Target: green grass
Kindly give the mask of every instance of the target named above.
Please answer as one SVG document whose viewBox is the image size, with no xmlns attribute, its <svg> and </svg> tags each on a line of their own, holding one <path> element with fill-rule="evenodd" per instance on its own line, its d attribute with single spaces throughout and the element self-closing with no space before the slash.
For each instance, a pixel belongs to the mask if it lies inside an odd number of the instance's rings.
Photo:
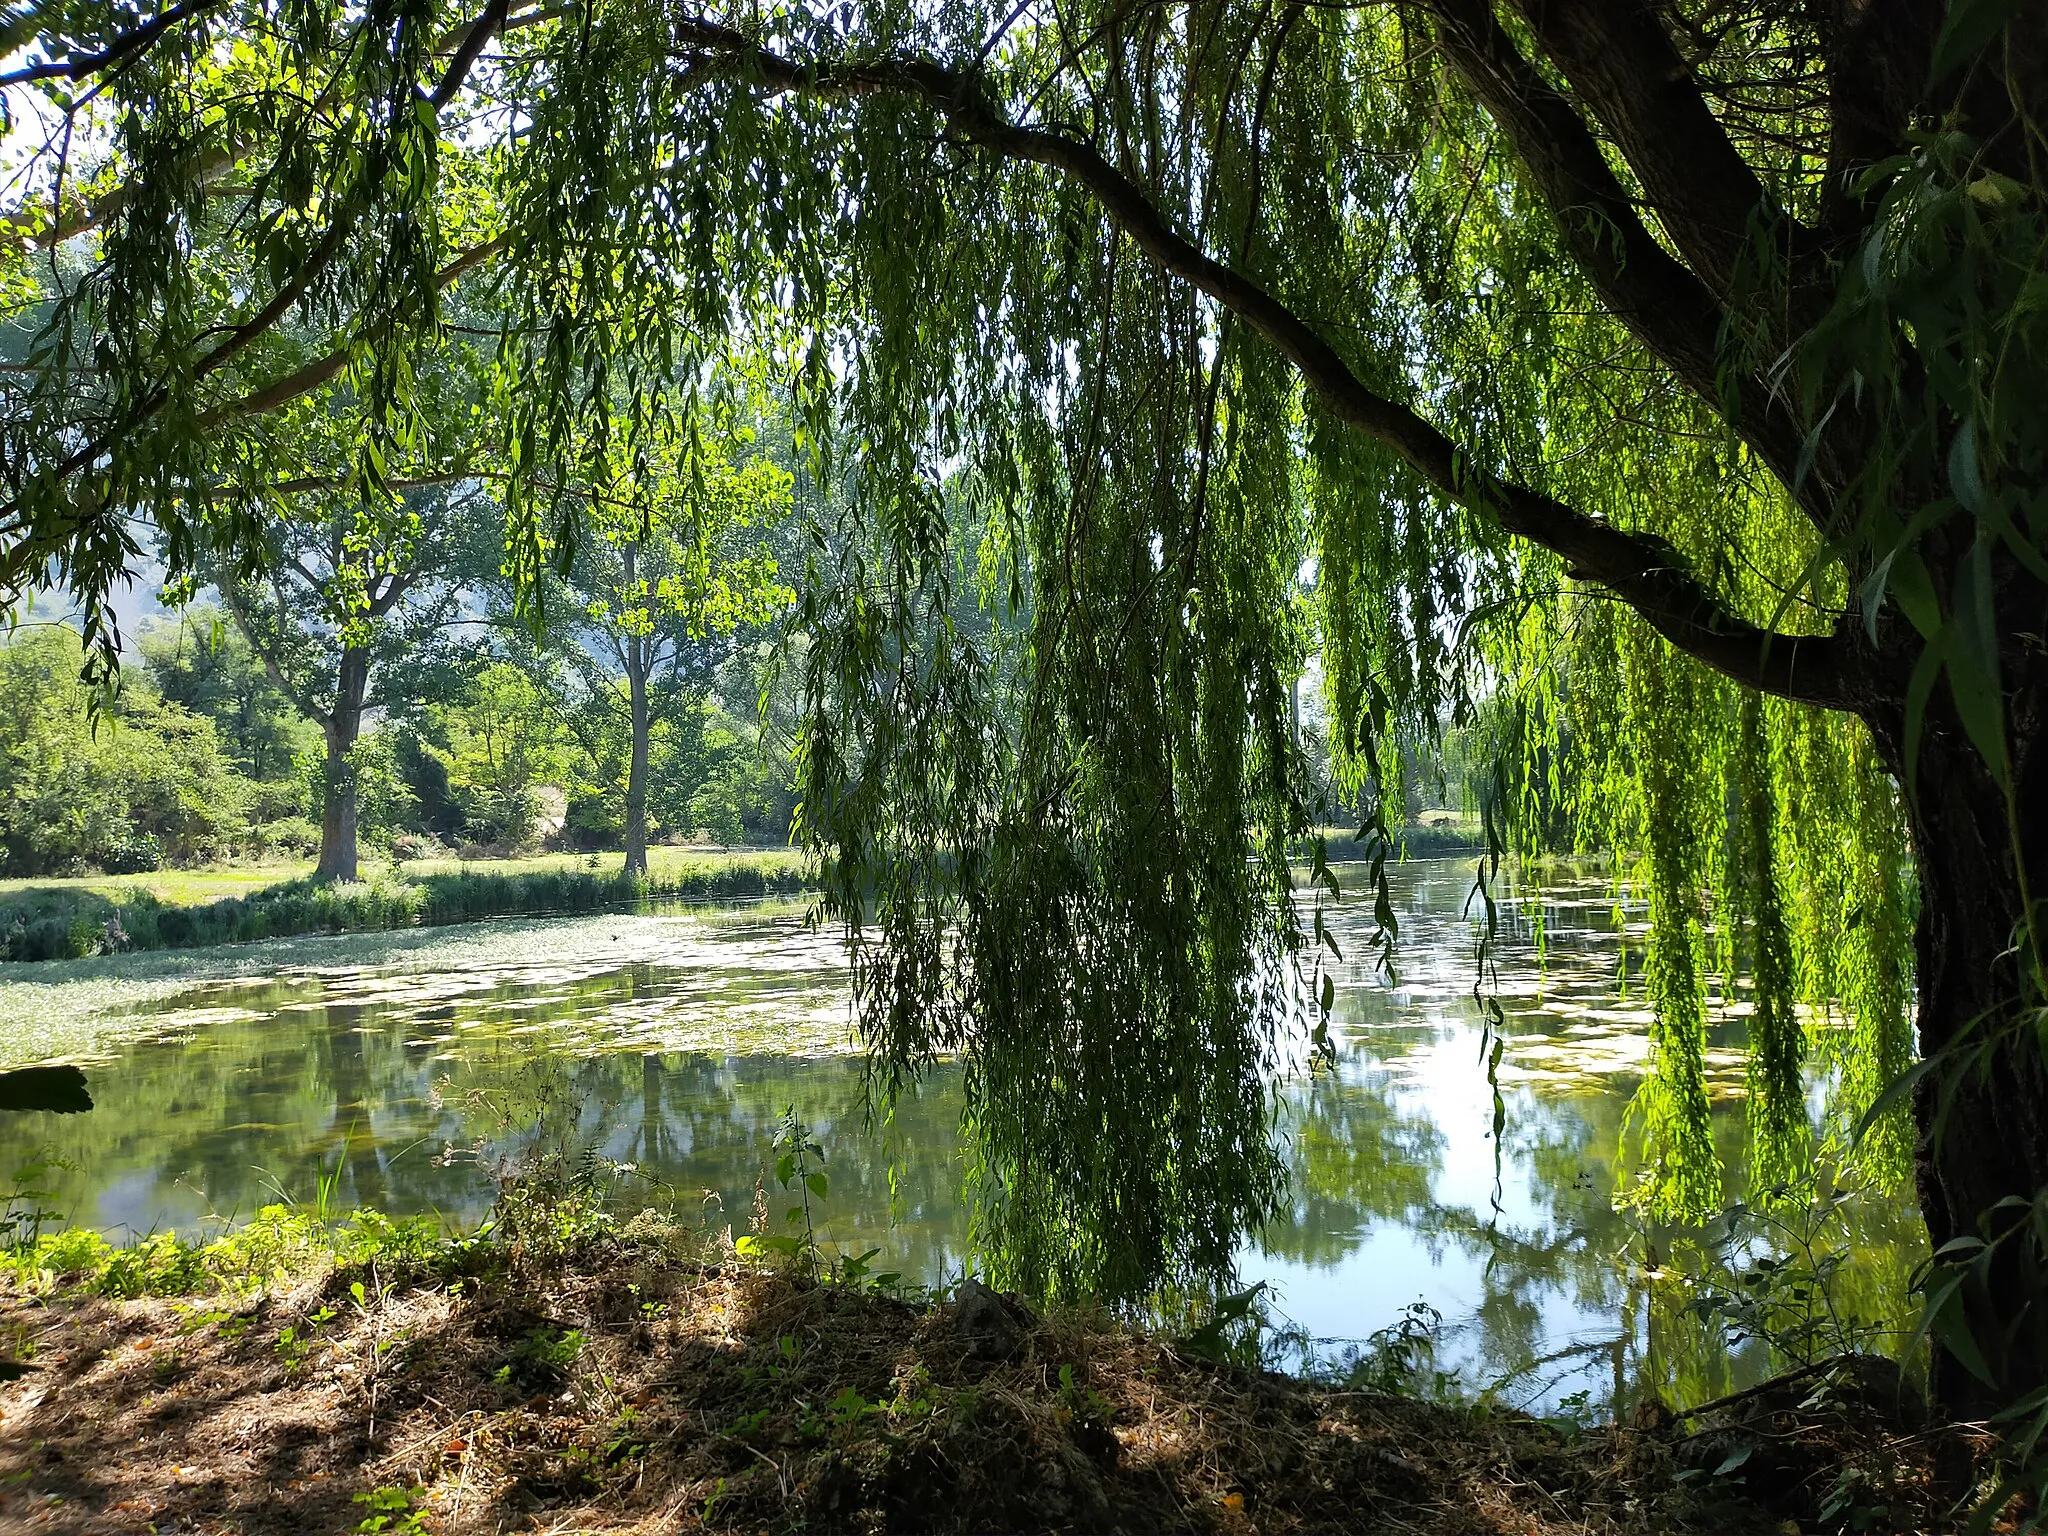
<svg viewBox="0 0 2048 1536">
<path fill-rule="evenodd" d="M 29 891 L 83 891 L 126 902 L 138 890 L 167 906 L 202 905 L 309 878 L 316 867 L 313 859 L 287 859 L 150 872 L 145 874 L 0 879 L 0 904 Z M 407 878 L 478 871 L 510 875 L 571 871 L 618 874 L 623 870 L 623 854 L 615 851 L 595 854 L 561 853 L 473 860 L 450 857 L 414 860 L 392 865 L 366 850 L 362 863 L 368 880 L 395 872 Z M 675 871 L 711 863 L 756 864 L 770 869 L 789 862 L 794 855 L 787 848 L 746 848 L 714 849 L 685 846 L 659 846 L 649 849 L 650 875 L 657 879 Z"/>
<path fill-rule="evenodd" d="M 315 865 L 312 860 L 292 860 L 249 865 L 223 865 L 187 870 L 167 870 L 134 875 L 0 879 L 0 907 L 30 891 L 77 891 L 125 901 L 133 891 L 142 890 L 162 905 L 196 905 L 247 895 L 270 886 L 310 876 Z"/>
<path fill-rule="evenodd" d="M 407 861 L 399 867 L 406 878 L 476 872 L 522 875 L 570 872 L 617 875 L 623 872 L 624 856 L 621 852 L 540 854 L 522 857 L 469 860 L 451 857 Z M 739 848 L 713 848 L 684 846 L 653 846 L 648 853 L 650 878 L 659 881 L 710 865 L 775 870 L 796 864 L 800 856 L 787 847 Z"/>
<path fill-rule="evenodd" d="M 319 884 L 286 868 L 198 872 L 168 878 L 166 894 L 157 894 L 158 877 L 11 882 L 0 890 L 0 955 L 11 962 L 80 958 L 104 951 L 108 922 L 117 918 L 130 948 L 146 950 L 189 948 L 312 933 L 376 931 L 453 923 L 498 916 L 585 913 L 651 900 L 716 901 L 795 893 L 806 886 L 802 860 L 790 850 L 714 851 L 665 848 L 651 852 L 648 877 L 628 880 L 621 855 L 558 855 L 500 861 L 423 860 L 346 884 Z M 261 873 L 271 878 L 228 895 L 209 893 L 207 879 L 247 881 Z"/>
<path fill-rule="evenodd" d="M 1400 855 L 1410 860 L 1477 854 L 1486 850 L 1482 825 L 1477 817 L 1460 817 L 1432 825 L 1411 825 L 1396 829 L 1395 836 Z M 1356 860 L 1367 856 L 1367 845 L 1356 840 L 1357 826 L 1337 825 L 1319 828 L 1325 842 L 1328 858 L 1333 862 Z"/>
</svg>

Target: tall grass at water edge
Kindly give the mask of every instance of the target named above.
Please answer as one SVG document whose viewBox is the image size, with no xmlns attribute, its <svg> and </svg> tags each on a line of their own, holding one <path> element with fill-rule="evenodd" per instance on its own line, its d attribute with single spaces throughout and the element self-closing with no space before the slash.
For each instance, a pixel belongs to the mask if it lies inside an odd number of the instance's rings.
<svg viewBox="0 0 2048 1536">
<path fill-rule="evenodd" d="M 82 887 L 28 887 L 0 901 L 0 960 L 27 961 L 81 958 L 115 946 L 143 950 L 191 948 L 305 934 L 375 931 L 456 923 L 497 916 L 587 913 L 650 900 L 713 901 L 793 894 L 809 884 L 800 860 L 790 854 L 780 859 L 710 860 L 657 866 L 647 877 L 565 868 L 499 872 L 470 870 L 382 875 L 360 882 L 324 884 L 296 878 L 238 897 L 190 905 L 167 904 L 142 887 L 121 893 Z M 110 940 L 109 921 L 119 924 Z"/>
</svg>

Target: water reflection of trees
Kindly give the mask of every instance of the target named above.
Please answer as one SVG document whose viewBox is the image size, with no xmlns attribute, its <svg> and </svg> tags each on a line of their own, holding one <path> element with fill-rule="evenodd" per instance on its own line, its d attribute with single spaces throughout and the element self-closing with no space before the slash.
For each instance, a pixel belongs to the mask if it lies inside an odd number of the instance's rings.
<svg viewBox="0 0 2048 1536">
<path fill-rule="evenodd" d="M 410 1149 L 433 1137 L 443 1118 L 427 1103 L 432 1077 L 398 1039 L 378 1029 L 364 1008 L 312 1008 L 271 1017 L 214 1023 L 175 1044 L 136 1045 L 111 1067 L 89 1070 L 97 1108 L 78 1117 L 33 1116 L 0 1124 L 0 1174 L 47 1145 L 74 1168 L 61 1176 L 60 1202 L 74 1220 L 199 1229 L 210 1214 L 233 1220 L 281 1198 L 312 1201 L 323 1176 L 333 1176 L 336 1203 L 473 1211 L 478 1206 L 467 1180 Z"/>
<path fill-rule="evenodd" d="M 174 1046 L 140 1045 L 90 1079 L 99 1108 L 86 1116 L 0 1116 L 0 1177 L 45 1142 L 76 1164 L 67 1207 L 80 1220 L 197 1223 L 209 1211 L 247 1216 L 282 1190 L 309 1200 L 323 1175 L 335 1178 L 337 1200 L 477 1220 L 493 1192 L 477 1166 L 436 1155 L 484 1137 L 511 1152 L 545 1137 L 644 1169 L 648 1183 L 620 1194 L 693 1214 L 708 1189 L 743 1232 L 781 1113 L 792 1105 L 826 1148 L 832 1186 L 821 1224 L 826 1240 L 884 1249 L 890 1267 L 926 1279 L 959 1262 L 965 1235 L 957 1069 L 943 1068 L 884 1125 L 871 1125 L 857 1060 L 794 1056 L 776 1021 L 816 1005 L 828 982 L 816 965 L 757 969 L 780 928 L 736 937 L 742 963 L 690 971 L 641 963 L 572 976 L 350 977 L 248 986 L 202 999 L 251 1014 L 205 1025 Z M 1397 988 L 1371 974 L 1360 915 L 1347 904 L 1332 925 L 1353 963 L 1341 968 L 1334 1032 L 1345 1047 L 1337 1074 L 1286 1088 L 1287 1210 L 1258 1237 L 1270 1257 L 1329 1270 L 1353 1260 L 1376 1227 L 1397 1227 L 1480 1268 L 1484 1295 L 1458 1339 L 1477 1376 L 1502 1376 L 1555 1349 L 1560 1305 L 1599 1320 L 1598 1339 L 1619 1338 L 1626 1362 L 1691 1398 L 1714 1395 L 1759 1366 L 1756 1349 L 1729 1356 L 1714 1324 L 1687 1312 L 1688 1292 L 1667 1276 L 1705 1270 L 1700 1233 L 1638 1230 L 1612 1206 L 1628 1081 L 1590 1075 L 1512 1092 L 1501 1163 L 1519 1195 L 1506 1215 L 1444 1197 L 1444 1109 L 1402 1074 L 1403 1060 L 1472 1040 L 1472 923 L 1462 912 L 1470 875 L 1435 867 L 1402 887 L 1402 978 Z M 1524 993 L 1506 1025 L 1519 1040 L 1560 1029 L 1543 1003 L 1613 994 L 1612 914 L 1581 892 L 1543 907 L 1541 936 L 1531 912 L 1509 909 L 1501 931 L 1502 979 Z M 1871 1316 L 1897 1312 L 1917 1244 L 1909 1202 L 1877 1199 L 1855 1206 L 1844 1297 Z M 720 1009 L 744 1044 L 727 1052 L 632 1047 Z M 1714 1130 L 1729 1167 L 1739 1167 L 1743 1142 L 1740 1104 L 1719 1105 Z"/>
<path fill-rule="evenodd" d="M 1427 1105 L 1384 1064 L 1442 1037 L 1437 1029 L 1375 1027 L 1369 1047 L 1356 1046 L 1339 1072 L 1289 1096 L 1286 1123 L 1292 1204 L 1282 1218 L 1261 1231 L 1258 1245 L 1266 1256 L 1321 1268 L 1338 1268 L 1362 1247 L 1375 1225 L 1398 1226 L 1434 1250 L 1454 1249 L 1480 1269 L 1484 1282 L 1477 1308 L 1454 1321 L 1456 1350 L 1473 1385 L 1506 1380 L 1509 1401 L 1534 1396 L 1566 1375 L 1587 1388 L 1594 1406 L 1611 1406 L 1617 1391 L 1648 1381 L 1676 1400 L 1697 1402 L 1720 1395 L 1787 1363 L 1756 1340 L 1729 1341 L 1722 1322 L 1693 1306 L 1708 1284 L 1727 1285 L 1729 1252 L 1710 1229 L 1648 1225 L 1617 1205 L 1627 1090 L 1511 1093 L 1501 1157 L 1511 1212 L 1440 1199 L 1445 1139 Z M 1834 1242 L 1849 1254 L 1831 1293 L 1843 1313 L 1869 1321 L 1905 1315 L 1909 1272 L 1919 1247 L 1911 1203 L 1875 1192 L 1840 1208 Z M 1740 1168 L 1746 1133 L 1739 1099 L 1718 1103 L 1712 1121 L 1718 1150 L 1730 1168 Z M 1562 1340 L 1555 1333 L 1557 1302 L 1603 1322 L 1584 1337 Z"/>
<path fill-rule="evenodd" d="M 726 1220 L 743 1234 L 751 1221 L 756 1183 L 773 1163 L 772 1142 L 784 1111 L 793 1108 L 825 1149 L 831 1193 L 818 1207 L 819 1235 L 825 1243 L 883 1247 L 891 1266 L 914 1278 L 934 1278 L 960 1258 L 958 1094 L 949 1072 L 902 1100 L 886 1126 L 870 1126 L 860 1065 L 847 1058 L 721 1057 L 699 1054 L 532 1057 L 506 1050 L 472 1053 L 447 1078 L 448 1101 L 462 1119 L 462 1137 L 492 1141 L 505 1153 L 591 1148 L 612 1162 L 635 1165 L 620 1187 L 623 1200 L 669 1205 L 686 1218 L 714 1194 Z M 779 1221 L 783 1200 L 771 1182 L 768 1193 L 772 1216 Z"/>
<path fill-rule="evenodd" d="M 1389 1222 L 1422 1231 L 1437 1210 L 1430 1193 L 1442 1160 L 1443 1134 L 1425 1114 L 1402 1110 L 1388 1084 L 1345 1082 L 1325 1075 L 1301 1093 L 1289 1096 L 1281 1126 L 1289 1154 L 1288 1210 L 1262 1230 L 1259 1243 L 1267 1254 L 1308 1265 L 1335 1266 L 1353 1251 L 1373 1222 Z"/>
</svg>

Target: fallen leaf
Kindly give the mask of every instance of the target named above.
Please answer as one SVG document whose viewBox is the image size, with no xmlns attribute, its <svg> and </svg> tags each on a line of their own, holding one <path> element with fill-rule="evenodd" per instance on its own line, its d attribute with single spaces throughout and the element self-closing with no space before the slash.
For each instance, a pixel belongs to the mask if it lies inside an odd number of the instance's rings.
<svg viewBox="0 0 2048 1536">
<path fill-rule="evenodd" d="M 453 1455 L 460 1455 L 468 1449 L 468 1441 L 461 1439 L 454 1439 L 447 1443 L 444 1449 L 446 1454 Z"/>
<path fill-rule="evenodd" d="M 1223 1496 L 1221 1501 L 1223 1508 L 1232 1512 L 1242 1512 L 1245 1502 L 1243 1494 L 1233 1492 Z"/>
</svg>

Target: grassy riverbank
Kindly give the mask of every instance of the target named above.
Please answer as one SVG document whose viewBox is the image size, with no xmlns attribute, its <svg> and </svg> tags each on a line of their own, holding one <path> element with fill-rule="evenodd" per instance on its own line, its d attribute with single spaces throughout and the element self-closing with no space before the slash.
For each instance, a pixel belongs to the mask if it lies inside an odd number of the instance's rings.
<svg viewBox="0 0 2048 1536">
<path fill-rule="evenodd" d="M 1389 851 L 1390 862 L 1396 859 L 1416 860 L 1477 855 L 1486 851 L 1484 829 L 1477 817 L 1444 817 L 1440 820 L 1397 828 L 1394 833 L 1394 845 Z M 1328 825 L 1316 829 L 1324 843 L 1327 858 L 1334 863 L 1368 858 L 1372 845 L 1361 841 L 1356 825 Z M 1302 839 L 1293 850 L 1296 857 L 1306 857 L 1308 840 Z"/>
<path fill-rule="evenodd" d="M 317 884 L 306 861 L 108 876 L 0 881 L 0 962 L 77 959 L 118 949 L 182 949 L 309 934 L 383 931 L 520 915 L 549 916 L 613 909 L 643 900 L 718 901 L 795 894 L 809 888 L 802 856 L 792 849 L 652 848 L 649 874 L 637 882 L 623 876 L 623 855 L 550 855 L 498 860 L 433 859 L 370 867 L 363 881 Z M 1468 826 L 1409 827 L 1402 835 L 1404 857 L 1422 859 L 1475 853 L 1482 847 Z M 1348 829 L 1325 829 L 1329 855 L 1336 862 L 1358 857 L 1359 846 Z"/>
<path fill-rule="evenodd" d="M 378 871 L 359 883 L 317 884 L 297 867 L 192 872 L 122 879 L 98 878 L 0 883 L 0 960 L 25 961 L 78 958 L 107 950 L 111 923 L 118 924 L 117 947 L 147 950 L 185 948 L 303 934 L 375 931 L 461 922 L 494 916 L 571 914 L 606 909 L 642 900 L 730 900 L 798 892 L 806 885 L 802 858 L 790 849 L 706 851 L 666 847 L 651 851 L 648 877 L 628 880 L 621 855 L 569 855 L 498 861 L 423 861 Z"/>
<path fill-rule="evenodd" d="M 563 1250 L 439 1238 L 424 1226 L 359 1218 L 335 1231 L 280 1209 L 206 1250 L 161 1239 L 123 1256 L 86 1234 L 62 1234 L 0 1269 L 0 1348 L 27 1369 L 0 1389 L 0 1524 L 54 1531 L 358 1532 L 635 1531 L 1336 1531 L 1621 1533 L 1809 1529 L 1820 1499 L 1875 1431 L 1868 1414 L 1772 1441 L 1770 1484 L 1725 1471 L 1726 1444 L 1654 1415 L 1629 1428 L 1588 1429 L 1311 1383 L 1217 1363 L 1086 1310 L 1040 1317 L 984 1291 L 906 1299 L 748 1264 L 643 1218 L 625 1232 Z M 1914 1485 L 1908 1468 L 1888 1491 L 1901 1518 Z"/>
</svg>

